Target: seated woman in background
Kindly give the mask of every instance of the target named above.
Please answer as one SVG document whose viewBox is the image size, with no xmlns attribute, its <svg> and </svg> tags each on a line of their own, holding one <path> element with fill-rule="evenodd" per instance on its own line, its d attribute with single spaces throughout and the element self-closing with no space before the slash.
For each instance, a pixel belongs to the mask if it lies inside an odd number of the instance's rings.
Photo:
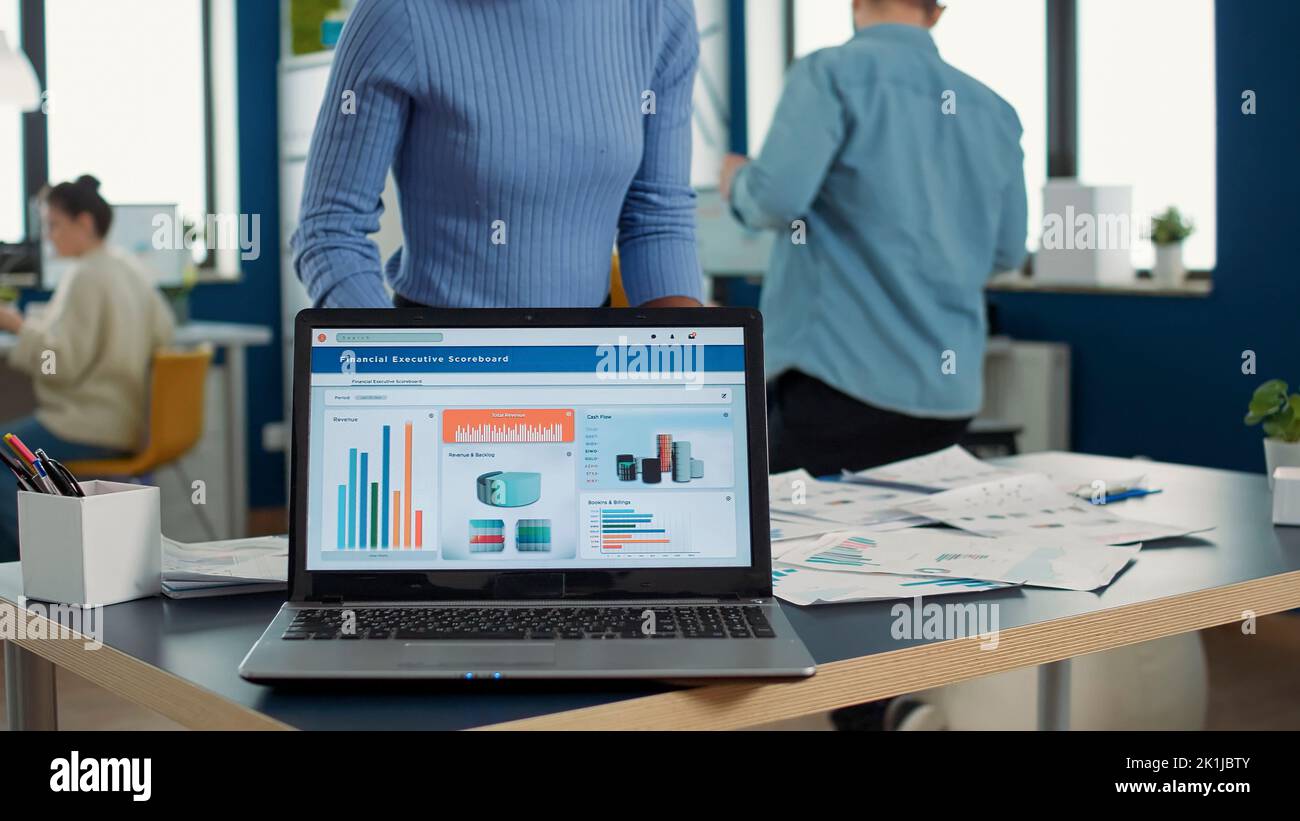
<svg viewBox="0 0 1300 821">
<path fill-rule="evenodd" d="M 42 448 L 59 461 L 118 457 L 135 451 L 141 446 L 148 408 L 148 376 L 154 350 L 170 343 L 175 326 L 169 307 L 136 262 L 104 244 L 112 219 L 112 209 L 99 193 L 97 179 L 86 176 L 54 186 L 45 195 L 47 236 L 59 256 L 77 259 L 74 267 L 60 280 L 44 313 L 28 319 L 10 307 L 0 308 L 0 328 L 17 336 L 8 364 L 33 378 L 37 407 L 33 416 L 0 424 L 0 433 L 13 432 L 31 449 Z M 17 497 L 13 483 L 4 477 L 0 499 L 0 563 L 18 558 Z"/>
</svg>

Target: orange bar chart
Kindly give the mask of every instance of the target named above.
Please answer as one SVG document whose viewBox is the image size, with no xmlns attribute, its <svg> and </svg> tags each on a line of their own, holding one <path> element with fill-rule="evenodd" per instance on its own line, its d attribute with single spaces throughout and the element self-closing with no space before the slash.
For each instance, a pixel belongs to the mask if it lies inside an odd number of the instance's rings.
<svg viewBox="0 0 1300 821">
<path fill-rule="evenodd" d="M 412 454 L 413 422 L 407 421 L 404 426 L 405 444 L 404 485 L 405 501 L 403 530 L 405 534 L 404 547 L 409 549 L 411 546 L 412 526 Z"/>
<path fill-rule="evenodd" d="M 400 549 L 401 545 L 401 519 L 397 512 L 401 510 L 400 502 L 401 496 L 401 491 L 393 491 L 393 508 L 394 514 L 392 518 L 392 541 L 393 549 Z"/>
<path fill-rule="evenodd" d="M 442 414 L 442 438 L 445 443 L 541 443 L 574 441 L 574 414 L 572 409 L 449 409 Z"/>
</svg>

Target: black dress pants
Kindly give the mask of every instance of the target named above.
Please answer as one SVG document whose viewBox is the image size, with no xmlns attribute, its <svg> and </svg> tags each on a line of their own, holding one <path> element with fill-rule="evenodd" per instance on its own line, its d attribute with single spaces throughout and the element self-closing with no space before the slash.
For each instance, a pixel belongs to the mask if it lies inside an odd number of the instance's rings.
<svg viewBox="0 0 1300 821">
<path fill-rule="evenodd" d="M 815 476 L 839 473 L 841 469 L 860 470 L 939 450 L 958 443 L 971 419 L 938 419 L 913 417 L 878 408 L 848 396 L 818 379 L 797 371 L 788 371 L 768 385 L 769 468 L 773 474 L 803 467 Z"/>
</svg>

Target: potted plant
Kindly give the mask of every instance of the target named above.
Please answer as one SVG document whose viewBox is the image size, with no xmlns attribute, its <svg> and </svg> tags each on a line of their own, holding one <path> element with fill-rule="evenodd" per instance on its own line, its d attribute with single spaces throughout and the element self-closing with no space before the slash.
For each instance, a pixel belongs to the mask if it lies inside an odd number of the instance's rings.
<svg viewBox="0 0 1300 821">
<path fill-rule="evenodd" d="M 1183 243 L 1195 230 L 1194 223 L 1189 219 L 1184 218 L 1178 208 L 1171 205 L 1164 212 L 1153 217 L 1151 224 L 1151 238 L 1155 246 L 1156 258 L 1152 273 L 1153 279 L 1159 283 L 1171 285 L 1180 283 L 1186 275 L 1183 259 Z"/>
<path fill-rule="evenodd" d="M 1288 393 L 1288 384 L 1279 378 L 1264 383 L 1254 393 L 1249 406 L 1249 411 L 1244 420 L 1247 425 L 1261 424 L 1266 435 L 1264 443 L 1267 470 L 1269 482 L 1272 488 L 1274 469 L 1279 466 L 1300 467 L 1300 394 Z"/>
</svg>

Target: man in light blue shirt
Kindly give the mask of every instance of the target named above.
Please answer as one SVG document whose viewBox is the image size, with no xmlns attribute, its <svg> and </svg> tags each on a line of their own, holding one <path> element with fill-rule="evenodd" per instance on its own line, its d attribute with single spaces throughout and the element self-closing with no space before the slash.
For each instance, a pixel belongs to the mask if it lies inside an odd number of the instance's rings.
<svg viewBox="0 0 1300 821">
<path fill-rule="evenodd" d="M 862 468 L 938 449 L 956 442 L 980 407 L 986 325 L 983 289 L 992 272 L 1019 267 L 1025 258 L 1027 214 L 1020 121 L 1012 107 L 988 88 L 942 61 L 929 32 L 944 10 L 935 0 L 854 0 L 856 35 L 844 45 L 815 52 L 793 66 L 760 157 L 753 161 L 731 156 L 723 170 L 723 189 L 737 218 L 749 226 L 779 232 L 762 293 L 769 383 L 770 457 L 773 471 L 804 467 L 816 473 Z"/>
</svg>

